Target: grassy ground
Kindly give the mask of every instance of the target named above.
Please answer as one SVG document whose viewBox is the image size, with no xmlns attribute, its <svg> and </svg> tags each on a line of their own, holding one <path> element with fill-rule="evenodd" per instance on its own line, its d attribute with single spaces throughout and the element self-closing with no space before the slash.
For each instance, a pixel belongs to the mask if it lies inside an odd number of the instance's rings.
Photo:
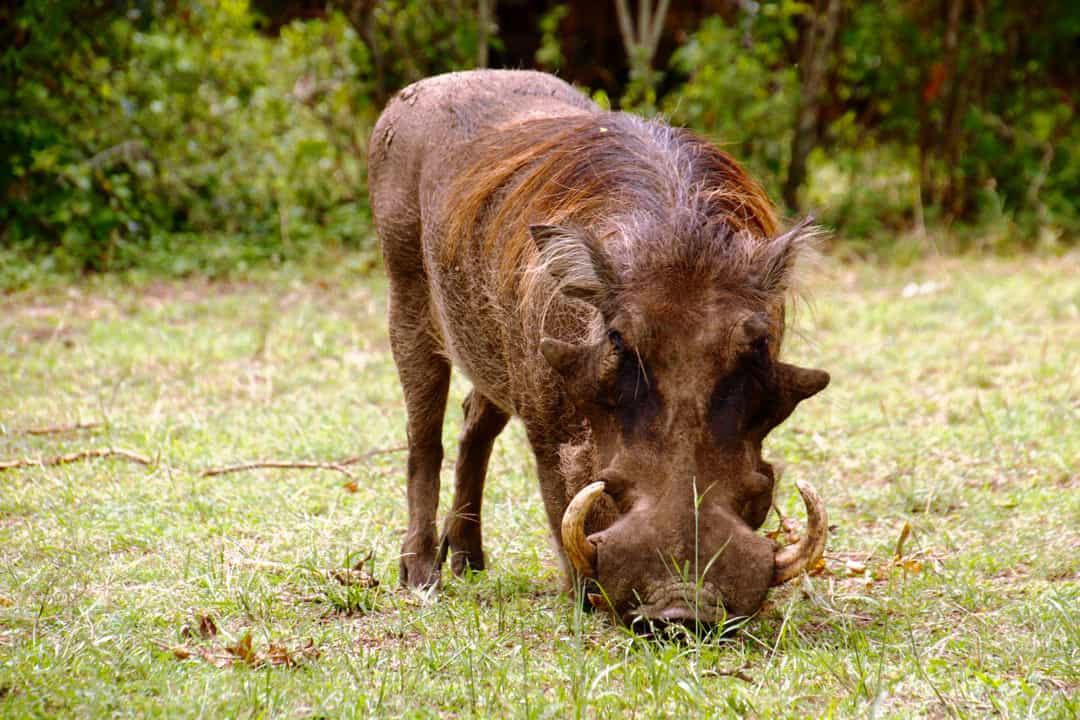
<svg viewBox="0 0 1080 720">
<path fill-rule="evenodd" d="M 426 716 L 629 717 L 696 716 L 813 717 L 1077 717 L 1080 703 L 1080 256 L 1055 260 L 928 262 L 905 270 L 834 265 L 813 285 L 814 311 L 801 313 L 787 357 L 832 371 L 833 385 L 769 438 L 769 454 L 788 460 L 780 506 L 801 517 L 790 480 L 811 478 L 828 502 L 833 523 L 826 572 L 774 591 L 768 606 L 731 638 L 662 644 L 636 639 L 600 615 L 583 615 L 560 593 L 524 434 L 512 424 L 497 443 L 486 503 L 489 572 L 448 583 L 437 599 L 398 589 L 396 555 L 404 526 L 402 402 L 385 338 L 383 284 L 338 270 L 282 273 L 240 284 L 104 282 L 0 297 L 0 459 L 44 458 L 88 448 L 119 447 L 149 456 L 149 467 L 118 457 L 0 471 L 0 716 Z M 347 470 L 267 470 L 202 477 L 205 468 L 251 459 L 333 460 L 376 450 Z M 444 436 L 451 458 L 466 385 L 458 379 Z"/>
</svg>

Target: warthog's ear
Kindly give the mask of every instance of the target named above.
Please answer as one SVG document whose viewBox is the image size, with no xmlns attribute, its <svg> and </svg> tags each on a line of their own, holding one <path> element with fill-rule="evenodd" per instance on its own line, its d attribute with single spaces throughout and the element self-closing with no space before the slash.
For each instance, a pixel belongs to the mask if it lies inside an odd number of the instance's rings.
<svg viewBox="0 0 1080 720">
<path fill-rule="evenodd" d="M 581 228 L 557 225 L 530 225 L 529 230 L 539 251 L 539 268 L 545 271 L 558 281 L 560 291 L 567 296 L 586 301 L 605 313 L 613 290 L 618 284 L 618 277 L 610 258 L 598 240 Z"/>
<path fill-rule="evenodd" d="M 759 245 L 754 253 L 753 261 L 752 280 L 754 285 L 764 292 L 771 295 L 785 293 L 790 288 L 794 269 L 801 257 L 814 254 L 814 246 L 821 233 L 819 228 L 813 225 L 813 216 L 807 216 L 787 231 Z"/>
<path fill-rule="evenodd" d="M 578 403 L 595 394 L 594 372 L 590 372 L 588 368 L 590 349 L 584 346 L 579 346 L 546 336 L 540 341 L 539 351 L 546 361 L 562 378 L 566 392 Z"/>
<path fill-rule="evenodd" d="M 773 427 L 780 424 L 789 417 L 799 403 L 823 390 L 830 383 L 830 377 L 828 373 L 822 370 L 805 368 L 780 362 L 776 366 L 776 374 L 778 401 L 770 419 Z"/>
<path fill-rule="evenodd" d="M 539 349 L 542 355 L 551 367 L 564 376 L 573 376 L 580 366 L 585 354 L 580 347 L 554 338 L 546 337 L 541 340 Z"/>
</svg>

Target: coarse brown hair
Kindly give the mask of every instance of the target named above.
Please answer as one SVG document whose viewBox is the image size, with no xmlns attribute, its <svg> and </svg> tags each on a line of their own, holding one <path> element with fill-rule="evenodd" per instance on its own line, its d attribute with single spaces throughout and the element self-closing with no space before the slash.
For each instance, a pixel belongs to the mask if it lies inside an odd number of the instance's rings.
<svg viewBox="0 0 1080 720">
<path fill-rule="evenodd" d="M 762 189 L 730 156 L 691 131 L 621 113 L 601 112 L 525 120 L 490 131 L 470 142 L 470 163 L 451 187 L 443 260 L 453 262 L 482 258 L 500 276 L 502 289 L 527 302 L 535 289 L 537 251 L 527 229 L 534 224 L 566 225 L 590 231 L 626 273 L 650 260 L 750 264 L 756 248 L 778 232 L 778 224 L 773 206 Z"/>
</svg>

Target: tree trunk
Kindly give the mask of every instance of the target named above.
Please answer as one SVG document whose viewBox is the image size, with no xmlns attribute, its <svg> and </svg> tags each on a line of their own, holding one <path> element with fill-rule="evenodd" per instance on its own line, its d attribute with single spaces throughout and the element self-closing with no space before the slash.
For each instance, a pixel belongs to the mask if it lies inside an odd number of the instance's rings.
<svg viewBox="0 0 1080 720">
<path fill-rule="evenodd" d="M 963 174 L 959 165 L 961 145 L 961 121 L 966 109 L 966 82 L 961 82 L 959 69 L 960 55 L 960 22 L 962 15 L 964 0 L 950 0 L 943 46 L 946 72 L 942 95 L 945 104 L 942 130 L 940 136 L 940 150 L 938 154 L 942 161 L 943 179 L 936 200 L 946 214 L 955 215 L 962 212 L 962 198 Z"/>
<path fill-rule="evenodd" d="M 807 29 L 799 66 L 801 85 L 796 127 L 792 142 L 791 158 L 783 191 L 783 199 L 786 206 L 793 212 L 799 212 L 798 193 L 805 179 L 807 157 L 820 138 L 818 120 L 822 95 L 828 70 L 830 52 L 839 25 L 842 0 L 819 0 Z"/>
<path fill-rule="evenodd" d="M 615 0 L 617 19 L 630 70 L 631 88 L 636 87 L 643 99 L 648 98 L 657 85 L 658 79 L 652 65 L 664 27 L 665 20 L 671 0 L 660 0 L 657 8 L 653 9 L 651 0 L 639 0 L 636 24 L 633 19 L 627 0 Z"/>
<path fill-rule="evenodd" d="M 489 39 L 490 27 L 494 14 L 494 7 L 496 0 L 477 0 L 477 52 L 476 67 L 481 68 L 488 67 L 489 57 Z"/>
</svg>

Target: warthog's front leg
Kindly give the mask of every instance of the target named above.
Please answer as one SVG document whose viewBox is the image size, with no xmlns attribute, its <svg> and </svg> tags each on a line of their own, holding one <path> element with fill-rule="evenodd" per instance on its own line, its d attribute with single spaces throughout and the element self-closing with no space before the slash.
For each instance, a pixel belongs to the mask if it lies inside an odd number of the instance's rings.
<svg viewBox="0 0 1080 720">
<path fill-rule="evenodd" d="M 441 553 L 451 552 L 451 565 L 454 573 L 459 576 L 468 568 L 481 571 L 485 566 L 482 544 L 481 506 L 485 477 L 494 440 L 507 423 L 509 416 L 474 389 L 468 395 L 463 403 L 464 425 L 459 441 L 459 452 L 456 466 L 455 491 L 452 510 L 446 520 Z"/>
</svg>

